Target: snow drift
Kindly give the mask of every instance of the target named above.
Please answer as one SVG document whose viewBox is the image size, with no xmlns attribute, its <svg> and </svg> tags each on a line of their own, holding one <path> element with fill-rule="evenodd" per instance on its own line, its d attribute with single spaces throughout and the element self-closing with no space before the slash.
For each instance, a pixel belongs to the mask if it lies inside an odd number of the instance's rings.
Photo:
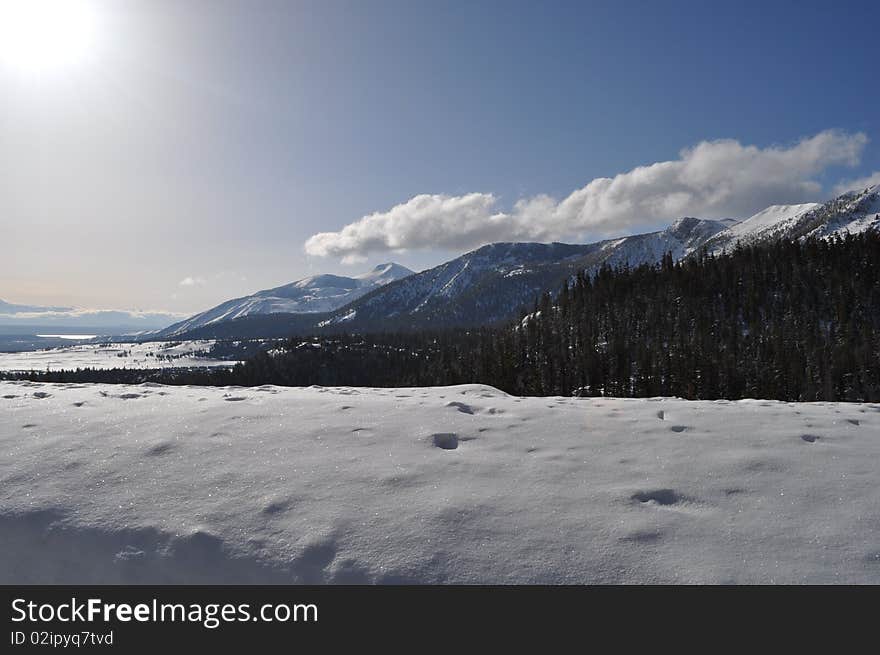
<svg viewBox="0 0 880 655">
<path fill-rule="evenodd" d="M 675 399 L 514 398 L 482 385 L 424 389 L 288 388 L 221 388 L 18 383 L 0 382 L 0 583 L 879 583 L 880 572 L 880 404 L 747 402 L 692 402 Z"/>
</svg>

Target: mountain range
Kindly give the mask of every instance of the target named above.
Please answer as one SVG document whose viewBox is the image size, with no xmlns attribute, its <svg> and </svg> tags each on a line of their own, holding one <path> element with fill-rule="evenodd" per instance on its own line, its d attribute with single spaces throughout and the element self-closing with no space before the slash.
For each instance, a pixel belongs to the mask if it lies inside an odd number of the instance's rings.
<svg viewBox="0 0 880 655">
<path fill-rule="evenodd" d="M 164 337 L 176 336 L 199 328 L 254 315 L 281 314 L 309 314 L 330 312 L 351 302 L 377 288 L 412 275 L 414 271 L 395 263 L 385 263 L 377 266 L 367 273 L 353 277 L 325 274 L 308 277 L 285 285 L 257 292 L 251 295 L 230 300 L 159 331 L 158 335 Z"/>
<path fill-rule="evenodd" d="M 156 330 L 181 317 L 167 312 L 117 310 L 109 309 L 89 309 L 69 307 L 16 304 L 0 300 L 0 332 L 7 332 L 23 334 L 37 330 L 76 329 L 80 331 L 108 334 L 118 334 L 124 331 L 137 331 Z"/>
<path fill-rule="evenodd" d="M 361 277 L 318 276 L 228 302 L 160 332 L 156 337 L 213 338 L 275 337 L 322 332 L 361 332 L 442 328 L 497 324 L 509 320 L 530 307 L 542 292 L 558 290 L 564 281 L 581 272 L 596 272 L 602 265 L 631 267 L 659 262 L 667 252 L 677 261 L 704 250 L 717 255 L 737 247 L 781 239 L 828 238 L 880 228 L 880 184 L 861 191 L 846 193 L 823 204 L 774 205 L 744 220 L 681 218 L 664 230 L 586 244 L 498 243 L 487 245 L 431 269 L 416 274 L 396 264 L 386 264 Z"/>
</svg>

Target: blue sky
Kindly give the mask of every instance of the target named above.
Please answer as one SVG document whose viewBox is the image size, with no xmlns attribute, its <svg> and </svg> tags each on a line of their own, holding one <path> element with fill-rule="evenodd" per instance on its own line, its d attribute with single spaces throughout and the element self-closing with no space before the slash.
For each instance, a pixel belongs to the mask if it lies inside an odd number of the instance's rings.
<svg viewBox="0 0 880 655">
<path fill-rule="evenodd" d="M 0 209 L 9 251 L 0 266 L 0 298 L 15 302 L 196 311 L 222 300 L 318 272 L 357 273 L 375 263 L 393 259 L 416 269 L 435 264 L 489 239 L 588 239 L 655 228 L 681 214 L 738 215 L 766 204 L 815 200 L 829 196 L 842 181 L 866 178 L 880 170 L 880 93 L 877 82 L 879 5 L 875 2 L 367 2 L 95 0 L 96 44 L 88 61 L 70 69 L 36 75 L 0 69 L 0 94 L 12 100 L 0 109 L 0 162 L 16 171 L 0 188 Z M 646 183 L 641 172 L 617 179 L 617 192 L 589 185 L 594 178 L 611 178 L 657 162 L 679 162 Z M 725 169 L 749 170 L 723 200 L 708 195 L 726 180 Z M 644 199 L 623 208 L 620 188 Z M 331 235 L 308 249 L 303 247 L 316 232 Z M 686 157 L 681 150 L 726 139 Z M 701 188 L 687 186 L 706 171 Z"/>
</svg>

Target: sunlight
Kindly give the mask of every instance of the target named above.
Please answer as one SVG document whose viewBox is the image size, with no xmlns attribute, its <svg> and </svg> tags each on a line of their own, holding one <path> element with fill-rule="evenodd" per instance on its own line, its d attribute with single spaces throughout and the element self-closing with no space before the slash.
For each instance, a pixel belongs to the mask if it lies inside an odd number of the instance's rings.
<svg viewBox="0 0 880 655">
<path fill-rule="evenodd" d="M 0 62 L 3 66 L 19 72 L 29 73 L 56 70 L 80 63 L 92 51 L 96 34 L 97 21 L 93 5 L 85 0 L 0 0 Z"/>
</svg>

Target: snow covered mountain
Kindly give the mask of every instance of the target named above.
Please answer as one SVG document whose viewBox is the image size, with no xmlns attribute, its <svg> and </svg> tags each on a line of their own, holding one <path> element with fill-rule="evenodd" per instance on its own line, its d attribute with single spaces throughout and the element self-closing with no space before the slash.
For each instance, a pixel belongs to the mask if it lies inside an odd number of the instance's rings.
<svg viewBox="0 0 880 655">
<path fill-rule="evenodd" d="M 603 264 L 635 266 L 660 260 L 665 252 L 671 251 L 677 259 L 696 251 L 710 237 L 725 229 L 721 222 L 684 217 L 662 231 L 585 245 L 522 243 L 491 244 L 366 296 L 323 321 L 321 327 L 344 323 L 377 330 L 391 322 L 405 329 L 437 326 L 487 324 L 507 320 L 520 309 L 531 305 L 536 297 L 545 291 L 558 289 L 565 280 L 583 270 L 594 270 Z"/>
<path fill-rule="evenodd" d="M 213 308 L 170 326 L 153 336 L 167 337 L 176 336 L 204 326 L 254 315 L 284 313 L 305 314 L 329 312 L 343 306 L 377 288 L 413 274 L 412 270 L 395 263 L 385 263 L 377 266 L 367 273 L 353 277 L 326 274 L 308 277 L 289 284 L 257 292 L 249 296 L 229 300 Z"/>
<path fill-rule="evenodd" d="M 659 262 L 667 251 L 678 261 L 705 249 L 718 255 L 735 247 L 779 239 L 822 238 L 880 228 L 880 185 L 860 191 L 847 193 L 828 202 L 772 206 L 744 220 L 681 218 L 664 230 L 584 245 L 527 243 L 498 243 L 485 246 L 438 266 L 370 291 L 333 311 L 314 316 L 281 315 L 228 322 L 216 321 L 205 328 L 188 333 L 186 338 L 226 338 L 250 336 L 279 336 L 343 330 L 364 332 L 476 326 L 503 322 L 514 318 L 522 308 L 529 308 L 540 293 L 558 290 L 563 282 L 580 272 L 595 272 L 602 266 L 635 266 Z"/>
<path fill-rule="evenodd" d="M 780 239 L 798 239 L 811 237 L 826 238 L 859 233 L 869 229 L 880 229 L 880 184 L 861 190 L 846 193 L 823 204 L 813 203 L 794 205 L 778 205 L 772 206 L 734 225 L 707 241 L 706 246 L 711 252 L 718 254 L 739 244 L 747 245 Z"/>
<path fill-rule="evenodd" d="M 696 251 L 708 239 L 726 228 L 726 222 L 684 217 L 665 230 L 584 245 L 528 243 L 496 243 L 485 246 L 440 265 L 379 288 L 332 312 L 312 317 L 285 315 L 247 317 L 233 321 L 217 322 L 188 332 L 185 338 L 227 338 L 257 336 L 282 336 L 294 333 L 311 333 L 323 331 L 385 331 L 391 329 L 401 330 L 494 324 L 508 320 L 523 308 L 530 308 L 536 297 L 545 291 L 555 291 L 566 280 L 583 270 L 594 270 L 603 264 L 632 266 L 659 261 L 665 252 L 672 252 L 677 259 Z"/>
<path fill-rule="evenodd" d="M 601 265 L 634 267 L 642 264 L 659 262 L 668 251 L 676 261 L 697 253 L 709 239 L 726 230 L 730 222 L 687 217 L 676 220 L 669 228 L 662 231 L 632 236 L 605 243 L 603 247 L 604 256 L 586 269 L 594 269 Z"/>
</svg>

